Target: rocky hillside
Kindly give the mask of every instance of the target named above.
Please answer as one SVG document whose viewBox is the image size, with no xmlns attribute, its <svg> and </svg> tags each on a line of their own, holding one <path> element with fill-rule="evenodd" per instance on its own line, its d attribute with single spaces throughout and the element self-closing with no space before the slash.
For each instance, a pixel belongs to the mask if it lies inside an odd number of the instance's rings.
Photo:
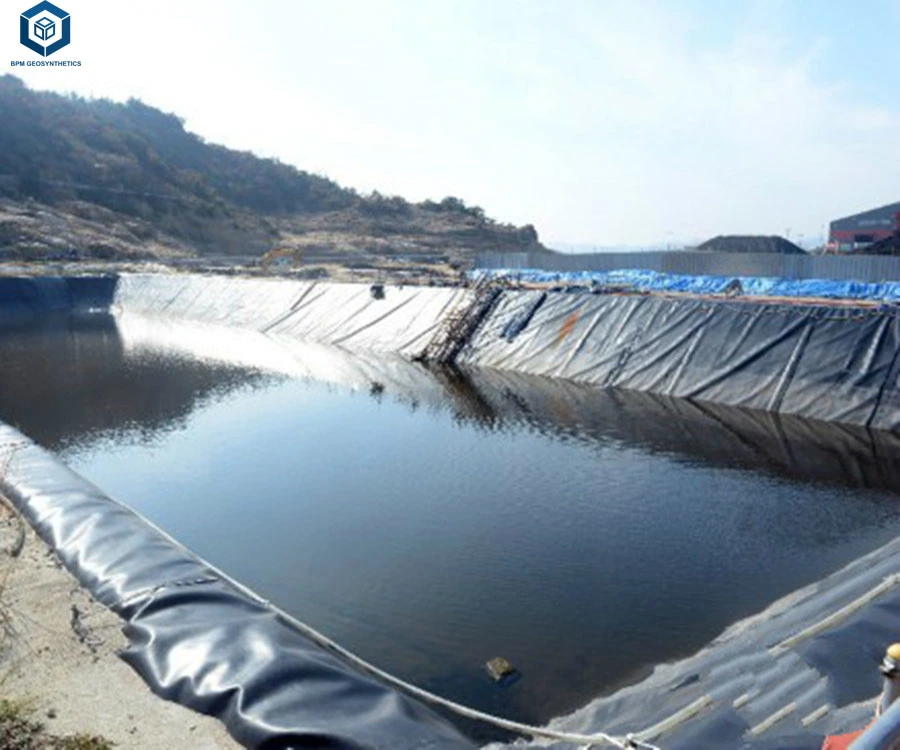
<svg viewBox="0 0 900 750">
<path fill-rule="evenodd" d="M 535 229 L 499 223 L 455 197 L 415 204 L 396 196 L 361 195 L 330 180 L 269 159 L 211 144 L 184 129 L 183 121 L 133 99 L 125 104 L 31 91 L 18 79 L 7 74 L 0 79 L 0 255 L 24 259 L 46 257 L 154 258 L 176 255 L 257 255 L 276 248 L 318 255 L 356 256 L 369 254 L 410 256 L 440 254 L 462 263 L 477 251 L 542 250 Z"/>
</svg>

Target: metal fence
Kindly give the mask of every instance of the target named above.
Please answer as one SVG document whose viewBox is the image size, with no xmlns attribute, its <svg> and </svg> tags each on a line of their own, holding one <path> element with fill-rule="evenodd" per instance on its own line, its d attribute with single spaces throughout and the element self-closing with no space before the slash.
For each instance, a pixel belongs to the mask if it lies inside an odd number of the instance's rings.
<svg viewBox="0 0 900 750">
<path fill-rule="evenodd" d="M 726 253 L 681 251 L 675 252 L 655 252 L 571 254 L 524 253 L 481 253 L 476 260 L 476 268 L 491 269 L 505 268 L 516 269 L 530 268 L 558 272 L 632 270 L 648 270 L 667 273 L 690 275 L 772 277 L 791 279 L 853 280 L 870 283 L 886 281 L 900 281 L 900 256 L 842 256 L 786 255 L 770 253 Z"/>
</svg>

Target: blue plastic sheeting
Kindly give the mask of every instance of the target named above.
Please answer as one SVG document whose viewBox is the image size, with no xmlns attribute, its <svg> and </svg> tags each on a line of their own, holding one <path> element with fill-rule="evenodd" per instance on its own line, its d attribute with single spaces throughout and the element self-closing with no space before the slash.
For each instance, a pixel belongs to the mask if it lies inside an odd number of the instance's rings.
<svg viewBox="0 0 900 750">
<path fill-rule="evenodd" d="M 639 291 L 658 291 L 709 294 L 723 293 L 739 280 L 744 294 L 752 296 L 807 297 L 888 301 L 900 301 L 900 282 L 865 283 L 854 281 L 840 281 L 820 279 L 789 279 L 770 277 L 691 276 L 641 270 L 555 272 L 535 269 L 479 269 L 473 272 L 473 278 L 492 278 L 534 283 L 546 283 L 570 286 L 624 286 Z"/>
</svg>

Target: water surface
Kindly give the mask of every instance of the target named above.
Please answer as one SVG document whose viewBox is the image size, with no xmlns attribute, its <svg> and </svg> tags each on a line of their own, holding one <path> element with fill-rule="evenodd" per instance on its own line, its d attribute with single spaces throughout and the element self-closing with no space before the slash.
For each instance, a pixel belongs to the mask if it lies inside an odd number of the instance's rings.
<svg viewBox="0 0 900 750">
<path fill-rule="evenodd" d="M 41 319 L 0 332 L 0 417 L 64 457 L 78 472 L 151 519 L 212 563 L 377 665 L 455 700 L 520 720 L 541 723 L 641 675 L 650 665 L 693 653 L 730 624 L 894 537 L 900 512 L 897 441 L 891 436 L 721 407 L 711 407 L 493 372 L 433 372 L 389 358 L 365 357 L 236 334 L 140 324 L 100 315 Z M 494 686 L 482 668 L 492 656 L 504 656 L 519 668 L 523 678 L 507 689 Z"/>
</svg>

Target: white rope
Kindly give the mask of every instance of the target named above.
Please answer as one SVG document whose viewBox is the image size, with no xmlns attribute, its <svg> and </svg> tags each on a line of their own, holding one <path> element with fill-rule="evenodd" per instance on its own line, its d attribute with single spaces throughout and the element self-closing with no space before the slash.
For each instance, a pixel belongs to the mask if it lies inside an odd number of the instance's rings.
<svg viewBox="0 0 900 750">
<path fill-rule="evenodd" d="M 587 749 L 600 745 L 612 745 L 619 748 L 643 748 L 647 750 L 662 750 L 658 747 L 645 742 L 630 734 L 624 737 L 617 737 L 601 732 L 590 735 L 563 732 L 516 722 L 479 711 L 434 694 L 405 681 L 373 665 L 344 648 L 320 632 L 282 611 L 276 610 L 294 626 L 319 645 L 339 655 L 362 670 L 374 675 L 389 684 L 430 704 L 439 706 L 461 716 L 492 725 L 511 732 L 536 738 L 542 738 L 573 743 Z M 251 591 L 242 586 L 240 587 L 259 601 L 261 599 Z M 271 607 L 270 603 L 262 600 L 265 605 Z"/>
<path fill-rule="evenodd" d="M 513 721 L 479 711 L 434 694 L 399 678 L 379 668 L 346 649 L 325 635 L 273 605 L 242 584 L 232 579 L 212 565 L 203 561 L 210 569 L 251 598 L 277 614 L 302 633 L 323 648 L 335 653 L 361 670 L 373 675 L 392 686 L 423 701 L 443 708 L 460 716 L 494 726 L 521 735 L 567 742 L 578 745 L 586 750 L 601 745 L 611 745 L 626 750 L 630 748 L 642 748 L 646 750 L 662 750 L 657 746 L 647 743 L 633 734 L 619 737 L 600 732 L 589 735 L 563 732 Z M 148 522 L 182 549 L 186 549 L 164 531 Z"/>
<path fill-rule="evenodd" d="M 513 721 L 479 711 L 434 694 L 399 678 L 379 668 L 346 649 L 325 635 L 273 605 L 239 582 L 232 579 L 217 568 L 204 560 L 204 564 L 225 580 L 236 587 L 249 597 L 275 612 L 294 627 L 320 646 L 340 656 L 361 670 L 377 677 L 386 683 L 427 703 L 439 706 L 460 716 L 494 726 L 517 734 L 572 743 L 587 750 L 599 745 L 611 745 L 626 750 L 630 748 L 642 748 L 646 750 L 662 750 L 656 746 L 639 739 L 634 734 L 618 737 L 601 732 L 589 735 L 563 732 Z M 148 523 L 178 546 L 194 555 L 163 530 L 148 521 Z"/>
<path fill-rule="evenodd" d="M 403 680 L 371 664 L 338 644 L 323 634 L 278 608 L 241 583 L 233 579 L 206 560 L 200 560 L 207 568 L 249 597 L 277 614 L 298 630 L 320 646 L 337 654 L 358 668 L 379 678 L 386 683 L 427 703 L 439 706 L 455 714 L 521 735 L 567 742 L 589 749 L 601 745 L 612 745 L 626 750 L 630 748 L 643 748 L 647 750 L 662 750 L 656 746 L 647 743 L 630 734 L 624 737 L 617 737 L 601 732 L 590 735 L 563 732 L 521 723 L 488 714 L 438 696 Z M 0 448 L 8 454 L 0 457 L 0 485 L 4 485 L 8 479 L 6 475 L 12 461 L 19 449 L 32 447 L 32 442 L 24 441 L 10 442 Z M 111 499 L 115 503 L 132 513 L 178 548 L 197 560 L 196 555 L 158 526 L 126 506 Z M 164 583 L 153 590 L 165 588 Z M 152 597 L 154 590 L 146 594 Z"/>
</svg>

